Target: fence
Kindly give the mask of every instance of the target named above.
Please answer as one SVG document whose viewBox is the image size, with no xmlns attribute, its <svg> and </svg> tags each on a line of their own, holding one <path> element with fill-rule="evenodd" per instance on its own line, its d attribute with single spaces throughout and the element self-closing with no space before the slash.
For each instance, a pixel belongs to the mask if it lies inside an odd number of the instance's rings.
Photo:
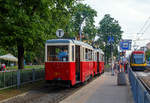
<svg viewBox="0 0 150 103">
<path fill-rule="evenodd" d="M 135 103 L 150 103 L 150 95 L 143 85 L 142 84 L 135 75 L 131 69 L 129 71 L 129 79 L 131 87 L 132 92 L 134 99 Z"/>
<path fill-rule="evenodd" d="M 7 71 L 3 72 L 5 71 L 0 72 L 0 90 L 3 89 L 16 86 L 18 87 L 23 84 L 25 83 L 32 82 L 39 80 L 45 79 L 44 78 L 44 69 L 22 69 L 24 70 L 19 70 Z"/>
</svg>

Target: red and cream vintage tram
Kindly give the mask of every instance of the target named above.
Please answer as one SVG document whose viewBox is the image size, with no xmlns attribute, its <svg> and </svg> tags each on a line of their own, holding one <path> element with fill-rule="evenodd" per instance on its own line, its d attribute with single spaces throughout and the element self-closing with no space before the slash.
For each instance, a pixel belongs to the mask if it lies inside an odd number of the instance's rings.
<svg viewBox="0 0 150 103">
<path fill-rule="evenodd" d="M 68 85 L 72 85 L 72 86 L 80 82 L 84 82 L 95 75 L 98 74 L 102 73 L 103 69 L 104 71 L 103 53 L 101 49 L 95 49 L 91 46 L 87 44 L 80 41 L 68 39 L 54 39 L 52 40 L 47 40 L 45 47 L 45 80 L 49 82 L 50 83 L 58 85 L 58 84 L 62 85 L 63 84 Z"/>
<path fill-rule="evenodd" d="M 94 64 L 95 66 L 94 69 L 95 67 L 94 71 L 96 71 L 95 74 L 102 74 L 104 71 L 104 52 L 100 49 L 94 49 L 94 54 L 95 52 L 94 56 L 95 60 L 94 58 Z"/>
</svg>

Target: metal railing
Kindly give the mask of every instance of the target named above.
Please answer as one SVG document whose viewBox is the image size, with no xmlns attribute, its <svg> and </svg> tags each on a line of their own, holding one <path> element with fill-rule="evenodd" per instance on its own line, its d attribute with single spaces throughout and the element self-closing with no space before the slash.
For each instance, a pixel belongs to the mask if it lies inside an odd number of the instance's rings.
<svg viewBox="0 0 150 103">
<path fill-rule="evenodd" d="M 22 70 L 18 70 L 4 71 L 0 71 L 0 90 L 3 89 L 16 86 L 19 87 L 20 87 L 20 85 L 30 82 L 34 82 L 35 81 L 44 79 L 44 73 L 45 73 L 44 69 L 24 69 Z"/>
<path fill-rule="evenodd" d="M 135 103 L 150 103 L 150 95 L 141 82 L 135 75 L 131 69 L 129 69 L 129 76 L 128 74 L 130 83 L 133 96 Z"/>
</svg>

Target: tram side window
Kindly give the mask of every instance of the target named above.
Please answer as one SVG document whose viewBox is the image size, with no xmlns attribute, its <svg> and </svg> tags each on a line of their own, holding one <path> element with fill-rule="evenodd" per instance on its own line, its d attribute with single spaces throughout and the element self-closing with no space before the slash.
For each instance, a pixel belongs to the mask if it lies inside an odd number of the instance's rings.
<svg viewBox="0 0 150 103">
<path fill-rule="evenodd" d="M 97 54 L 96 52 L 94 56 L 95 60 L 96 62 L 98 58 L 97 59 Z"/>
<path fill-rule="evenodd" d="M 84 56 L 85 50 L 83 46 L 82 53 L 83 53 L 82 56 L 83 56 L 82 59 L 83 61 L 85 58 L 85 54 Z"/>
<path fill-rule="evenodd" d="M 104 56 L 102 54 L 101 57 L 102 59 L 100 60 L 104 61 Z"/>
<path fill-rule="evenodd" d="M 47 49 L 47 58 L 48 60 L 46 61 L 68 61 L 68 46 L 48 46 Z"/>
<path fill-rule="evenodd" d="M 74 46 L 72 46 L 72 61 L 74 61 Z"/>
<path fill-rule="evenodd" d="M 92 59 L 92 50 L 86 49 L 85 52 L 85 60 L 87 61 L 91 61 Z"/>
<path fill-rule="evenodd" d="M 88 49 L 86 49 L 85 52 L 85 60 L 88 61 Z"/>
<path fill-rule="evenodd" d="M 90 50 L 89 53 L 89 60 L 92 61 L 92 50 Z"/>
<path fill-rule="evenodd" d="M 102 55 L 100 54 L 99 56 L 99 60 L 102 61 Z"/>
</svg>

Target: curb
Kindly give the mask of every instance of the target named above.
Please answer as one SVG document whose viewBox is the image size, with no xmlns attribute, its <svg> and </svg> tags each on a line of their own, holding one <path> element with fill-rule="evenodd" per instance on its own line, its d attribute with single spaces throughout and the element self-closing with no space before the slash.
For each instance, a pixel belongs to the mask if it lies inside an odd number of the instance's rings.
<svg viewBox="0 0 150 103">
<path fill-rule="evenodd" d="M 6 102 L 12 99 L 14 99 L 18 97 L 24 96 L 29 92 L 26 92 L 21 94 L 8 98 L 9 99 L 5 99 L 1 101 L 0 102 L 1 103 Z"/>
</svg>

